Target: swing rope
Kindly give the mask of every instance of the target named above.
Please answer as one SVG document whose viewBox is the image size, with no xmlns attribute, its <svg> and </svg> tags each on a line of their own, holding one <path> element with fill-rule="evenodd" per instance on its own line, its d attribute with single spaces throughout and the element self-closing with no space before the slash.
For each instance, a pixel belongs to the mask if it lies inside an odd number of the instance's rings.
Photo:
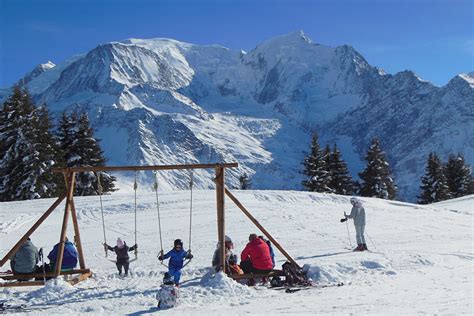
<svg viewBox="0 0 474 316">
<path fill-rule="evenodd" d="M 189 181 L 190 189 L 190 210 L 189 229 L 189 241 L 188 246 L 189 244 L 188 253 L 189 254 L 191 254 L 192 231 L 192 222 L 193 202 L 193 183 L 194 185 L 193 176 L 193 171 L 191 168 L 190 173 L 190 183 Z M 183 268 L 187 266 L 191 261 L 193 259 L 188 259 L 188 260 L 183 266 Z"/>
<path fill-rule="evenodd" d="M 135 172 L 134 185 L 134 208 L 135 216 L 134 221 L 135 227 L 135 235 L 134 233 L 135 241 L 135 247 L 137 244 L 137 187 L 138 189 L 137 180 L 137 171 Z M 134 250 L 135 260 L 139 259 L 138 258 L 138 252 L 136 246 Z"/>
<path fill-rule="evenodd" d="M 190 210 L 189 229 L 189 237 L 188 250 L 190 254 L 191 252 L 192 232 L 192 221 L 193 203 L 193 171 L 191 168 L 190 175 L 190 183 L 189 181 L 190 189 Z"/>
<path fill-rule="evenodd" d="M 158 254 L 158 258 L 160 255 L 164 255 L 162 238 L 161 221 L 160 215 L 159 198 L 158 191 L 159 187 L 158 182 L 158 176 L 157 171 L 154 171 L 155 177 L 154 188 L 156 199 L 157 215 L 158 221 L 158 225 L 160 244 L 160 250 Z M 160 260 L 161 264 L 167 267 L 167 265 L 163 263 L 163 260 Z"/>
<path fill-rule="evenodd" d="M 98 186 L 98 190 L 100 202 L 101 213 L 102 221 L 103 234 L 104 242 L 104 246 L 105 256 L 107 259 L 108 255 L 107 246 L 105 225 L 104 212 L 102 198 L 102 192 L 103 194 L 101 182 L 100 180 L 101 172 L 98 172 L 97 175 Z"/>
</svg>

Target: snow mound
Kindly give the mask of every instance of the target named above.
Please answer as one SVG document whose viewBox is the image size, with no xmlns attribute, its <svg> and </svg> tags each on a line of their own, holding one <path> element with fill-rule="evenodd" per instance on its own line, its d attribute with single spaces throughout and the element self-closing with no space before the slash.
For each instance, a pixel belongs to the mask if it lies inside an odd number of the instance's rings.
<svg viewBox="0 0 474 316">
<path fill-rule="evenodd" d="M 38 299 L 42 301 L 46 301 L 57 300 L 62 298 L 69 293 L 74 292 L 75 288 L 71 285 L 63 280 L 59 278 L 57 279 L 53 279 L 46 282 L 45 286 L 41 288 L 30 293 L 29 294 L 30 299 Z"/>
<path fill-rule="evenodd" d="M 220 293 L 236 294 L 245 292 L 250 294 L 250 291 L 248 287 L 244 285 L 240 284 L 232 279 L 222 272 L 218 272 L 213 277 L 210 273 L 204 276 L 201 281 L 201 286 L 208 288 L 212 291 L 216 290 Z"/>
<path fill-rule="evenodd" d="M 303 270 L 306 274 L 308 278 L 317 283 L 324 284 L 341 283 L 350 283 L 350 279 L 347 274 L 352 274 L 355 270 L 349 266 L 343 266 L 339 264 L 335 266 L 320 266 L 308 264 L 303 265 Z"/>
</svg>

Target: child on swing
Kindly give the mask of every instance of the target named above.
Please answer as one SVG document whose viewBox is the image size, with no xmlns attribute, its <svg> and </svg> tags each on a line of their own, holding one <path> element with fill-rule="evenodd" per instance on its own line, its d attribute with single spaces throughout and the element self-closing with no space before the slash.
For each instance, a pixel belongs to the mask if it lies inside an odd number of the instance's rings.
<svg viewBox="0 0 474 316">
<path fill-rule="evenodd" d="M 174 240 L 174 246 L 172 250 L 163 255 L 162 251 L 158 257 L 160 261 L 166 260 L 164 259 L 170 258 L 168 265 L 169 273 L 174 279 L 175 286 L 179 286 L 179 283 L 181 275 L 181 270 L 183 266 L 184 259 L 192 259 L 193 255 L 188 251 L 187 253 L 183 248 L 183 242 L 179 239 Z"/>
</svg>

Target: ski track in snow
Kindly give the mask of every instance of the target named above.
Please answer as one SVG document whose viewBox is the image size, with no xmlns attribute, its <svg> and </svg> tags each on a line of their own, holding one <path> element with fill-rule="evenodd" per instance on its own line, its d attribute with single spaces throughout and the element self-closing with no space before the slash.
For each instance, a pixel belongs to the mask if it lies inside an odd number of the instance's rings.
<svg viewBox="0 0 474 316">
<path fill-rule="evenodd" d="M 416 314 L 473 314 L 473 210 L 474 196 L 426 206 L 367 198 L 362 198 L 367 212 L 367 240 L 370 252 L 357 253 L 351 252 L 345 224 L 338 223 L 344 211 L 350 212 L 349 197 L 327 194 L 287 191 L 235 191 L 235 195 L 274 236 L 301 265 L 307 265 L 309 275 L 320 284 L 345 283 L 343 287 L 315 288 L 290 294 L 261 287 L 249 288 L 220 275 L 210 279 L 208 273 L 217 235 L 214 191 L 196 190 L 194 195 L 192 251 L 196 258 L 183 270 L 179 307 L 158 312 L 168 314 L 221 314 L 225 313 L 292 314 L 326 313 L 331 314 Z M 157 312 L 155 297 L 165 269 L 155 258 L 160 249 L 155 198 L 154 193 L 138 194 L 137 217 L 139 252 L 137 261 L 131 263 L 131 276 L 124 278 L 118 277 L 114 264 L 104 259 L 101 213 L 98 197 L 77 197 L 75 201 L 87 265 L 94 273 L 93 277 L 73 287 L 60 280 L 53 280 L 44 287 L 20 288 L 5 288 L 0 290 L 0 301 L 7 301 L 11 304 L 27 304 L 40 313 L 54 314 L 77 313 L 142 315 Z M 53 198 L 34 201 L 0 203 L 0 252 L 3 256 L 17 240 L 52 203 Z M 181 238 L 188 249 L 189 211 L 189 191 L 160 192 L 160 205 L 164 250 L 170 250 L 174 238 Z M 108 244 L 113 244 L 117 237 L 122 237 L 131 245 L 134 241 L 134 215 L 133 194 L 116 194 L 103 197 Z M 226 230 L 235 242 L 235 253 L 239 254 L 245 245 L 249 233 L 256 231 L 253 224 L 226 198 Z M 49 251 L 59 238 L 64 202 L 31 237 L 35 245 Z M 353 248 L 356 236 L 351 222 L 349 228 Z M 284 257 L 276 251 L 277 267 L 284 263 Z M 73 235 L 69 224 L 69 236 Z"/>
</svg>

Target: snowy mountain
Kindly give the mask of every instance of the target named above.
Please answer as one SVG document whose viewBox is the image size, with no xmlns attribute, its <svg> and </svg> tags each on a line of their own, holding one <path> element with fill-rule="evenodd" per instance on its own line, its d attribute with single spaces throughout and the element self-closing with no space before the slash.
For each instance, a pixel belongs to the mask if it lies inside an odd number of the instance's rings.
<svg viewBox="0 0 474 316">
<path fill-rule="evenodd" d="M 227 177 L 229 185 L 236 186 L 239 173 L 245 172 L 251 176 L 254 188 L 277 189 L 301 189 L 301 163 L 313 132 L 319 132 L 323 143 L 336 141 L 354 176 L 361 170 L 363 158 L 371 138 L 378 136 L 390 160 L 403 199 L 413 199 L 417 193 L 426 158 L 430 151 L 436 150 L 444 160 L 449 153 L 464 152 L 467 163 L 474 164 L 474 93 L 474 74 L 460 74 L 442 88 L 420 79 L 414 72 L 406 71 L 392 75 L 370 65 L 353 47 L 345 45 L 334 48 L 315 43 L 302 32 L 294 32 L 267 40 L 249 52 L 231 50 L 221 46 L 199 46 L 168 39 L 132 39 L 100 45 L 86 54 L 77 56 L 60 65 L 36 69 L 19 81 L 29 88 L 38 102 L 46 102 L 54 113 L 77 108 L 88 112 L 105 149 L 110 164 L 164 164 L 225 161 L 239 161 L 241 168 Z M 181 187 L 187 183 L 180 173 L 162 173 L 161 177 L 165 188 Z M 212 187 L 212 177 L 203 171 L 196 174 L 199 187 Z"/>
<path fill-rule="evenodd" d="M 309 275 L 318 286 L 293 293 L 270 289 L 263 286 L 247 287 L 221 275 L 210 279 L 208 275 L 217 238 L 215 195 L 214 190 L 196 190 L 193 199 L 194 211 L 191 245 L 194 258 L 183 270 L 179 292 L 179 306 L 165 311 L 166 315 L 225 315 L 229 314 L 306 315 L 310 314 L 399 315 L 427 314 L 450 315 L 472 315 L 474 283 L 472 276 L 473 262 L 473 195 L 429 205 L 420 205 L 370 198 L 362 198 L 367 216 L 366 236 L 370 252 L 353 252 L 355 232 L 352 223 L 347 226 L 339 222 L 343 212 L 350 210 L 349 197 L 327 194 L 287 191 L 232 191 L 236 196 L 271 233 L 300 265 L 306 265 Z M 166 270 L 156 259 L 160 248 L 155 199 L 154 194 L 144 193 L 141 186 L 138 198 L 137 226 L 138 260 L 131 263 L 131 276 L 124 278 L 118 276 L 115 264 L 105 258 L 102 245 L 103 237 L 99 197 L 75 197 L 75 204 L 77 211 L 86 266 L 93 272 L 93 277 L 73 287 L 61 280 L 51 281 L 44 287 L 29 287 L 5 288 L 0 291 L 0 301 L 13 306 L 25 305 L 24 309 L 16 311 L 31 314 L 74 314 L 145 315 L 157 313 L 155 297 Z M 53 199 L 36 200 L 0 203 L 0 236 L 0 253 L 2 257 L 43 213 L 53 203 Z M 189 190 L 160 193 L 164 251 L 171 249 L 174 238 L 181 238 L 188 250 Z M 103 197 L 107 243 L 113 244 L 119 236 L 129 244 L 134 242 L 134 195 L 118 193 Z M 251 233 L 257 232 L 256 228 L 230 200 L 226 201 L 226 232 L 234 242 L 234 253 L 240 255 Z M 62 223 L 64 209 L 62 204 L 32 236 L 32 242 L 47 254 L 57 241 Z M 276 250 L 276 265 L 280 268 L 286 259 Z M 322 287 L 339 282 L 345 283 L 340 287 Z M 110 252 L 108 259 L 115 259 L 115 255 Z M 9 268 L 8 261 L 1 271 Z"/>
</svg>

